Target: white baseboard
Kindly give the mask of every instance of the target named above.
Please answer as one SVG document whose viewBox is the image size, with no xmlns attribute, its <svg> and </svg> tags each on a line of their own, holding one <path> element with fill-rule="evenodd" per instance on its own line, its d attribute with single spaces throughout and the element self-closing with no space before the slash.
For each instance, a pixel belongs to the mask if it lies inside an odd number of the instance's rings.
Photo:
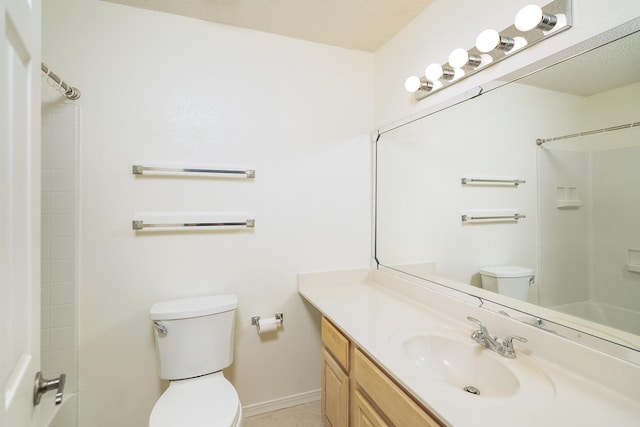
<svg viewBox="0 0 640 427">
<path fill-rule="evenodd" d="M 321 389 L 311 391 L 291 396 L 289 396 L 265 402 L 243 406 L 243 417 L 249 417 L 275 411 L 299 405 L 316 401 L 321 399 Z"/>
</svg>

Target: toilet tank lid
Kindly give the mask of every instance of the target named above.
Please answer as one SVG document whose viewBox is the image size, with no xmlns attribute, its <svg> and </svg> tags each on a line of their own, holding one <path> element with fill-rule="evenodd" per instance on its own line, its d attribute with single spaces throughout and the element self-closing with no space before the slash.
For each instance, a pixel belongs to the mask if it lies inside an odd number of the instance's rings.
<svg viewBox="0 0 640 427">
<path fill-rule="evenodd" d="M 490 267 L 484 268 L 479 271 L 481 275 L 486 275 L 491 277 L 504 278 L 529 277 L 533 275 L 533 269 L 525 267 L 513 266 L 498 266 L 496 267 Z"/>
<path fill-rule="evenodd" d="M 229 294 L 225 295 L 215 295 L 187 298 L 157 303 L 152 306 L 150 310 L 150 316 L 151 320 L 171 320 L 191 318 L 210 315 L 227 311 L 233 310 L 237 308 L 238 300 L 236 295 Z"/>
</svg>

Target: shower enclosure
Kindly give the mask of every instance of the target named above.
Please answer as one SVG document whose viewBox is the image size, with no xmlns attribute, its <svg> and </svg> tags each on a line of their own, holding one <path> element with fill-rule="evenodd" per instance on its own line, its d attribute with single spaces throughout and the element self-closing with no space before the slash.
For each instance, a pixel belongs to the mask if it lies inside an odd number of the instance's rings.
<svg viewBox="0 0 640 427">
<path fill-rule="evenodd" d="M 560 311 L 634 334 L 640 334 L 640 220 L 638 214 L 640 205 L 640 126 L 631 126 L 623 129 L 545 144 L 538 152 L 540 203 L 540 241 L 542 285 L 540 292 L 540 303 Z"/>
</svg>

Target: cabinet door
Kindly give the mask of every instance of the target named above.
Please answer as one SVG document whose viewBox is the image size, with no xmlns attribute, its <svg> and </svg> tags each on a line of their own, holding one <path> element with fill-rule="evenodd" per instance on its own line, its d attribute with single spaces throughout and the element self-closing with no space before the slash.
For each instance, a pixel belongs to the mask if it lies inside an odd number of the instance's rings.
<svg viewBox="0 0 640 427">
<path fill-rule="evenodd" d="M 437 427 L 441 425 L 414 401 L 365 355 L 358 349 L 352 352 L 351 379 L 354 390 L 362 390 L 366 396 L 380 411 L 391 424 L 400 427 L 408 426 Z"/>
<path fill-rule="evenodd" d="M 352 427 L 388 427 L 390 426 L 374 408 L 369 403 L 363 395 L 358 390 L 354 390 L 352 394 L 352 404 L 351 409 Z"/>
<path fill-rule="evenodd" d="M 329 353 L 323 347 L 322 352 L 322 417 L 326 426 L 337 427 L 347 427 L 349 416 L 349 379 L 347 375 Z"/>
<path fill-rule="evenodd" d="M 322 319 L 322 341 L 323 345 L 340 365 L 347 374 L 350 368 L 349 365 L 349 352 L 350 344 L 348 339 L 330 322 L 324 317 Z"/>
</svg>

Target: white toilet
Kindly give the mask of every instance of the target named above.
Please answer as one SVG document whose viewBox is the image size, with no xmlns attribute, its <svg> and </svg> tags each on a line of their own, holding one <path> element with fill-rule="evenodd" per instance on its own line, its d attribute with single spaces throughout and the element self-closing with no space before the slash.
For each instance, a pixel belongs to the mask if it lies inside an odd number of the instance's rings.
<svg viewBox="0 0 640 427">
<path fill-rule="evenodd" d="M 480 272 L 483 288 L 497 293 L 515 298 L 524 301 L 528 301 L 529 287 L 533 280 L 533 270 L 525 267 L 511 266 L 499 266 L 497 267 L 490 267 L 481 269 Z"/>
<path fill-rule="evenodd" d="M 164 392 L 154 406 L 149 419 L 149 427 L 236 427 L 242 424 L 242 410 L 235 387 L 223 376 L 222 370 L 233 362 L 234 320 L 238 301 L 236 295 L 217 295 L 183 299 L 158 303 L 153 305 L 150 310 L 150 317 L 154 325 L 155 337 L 160 359 L 160 378 L 170 380 L 168 389 Z"/>
</svg>

